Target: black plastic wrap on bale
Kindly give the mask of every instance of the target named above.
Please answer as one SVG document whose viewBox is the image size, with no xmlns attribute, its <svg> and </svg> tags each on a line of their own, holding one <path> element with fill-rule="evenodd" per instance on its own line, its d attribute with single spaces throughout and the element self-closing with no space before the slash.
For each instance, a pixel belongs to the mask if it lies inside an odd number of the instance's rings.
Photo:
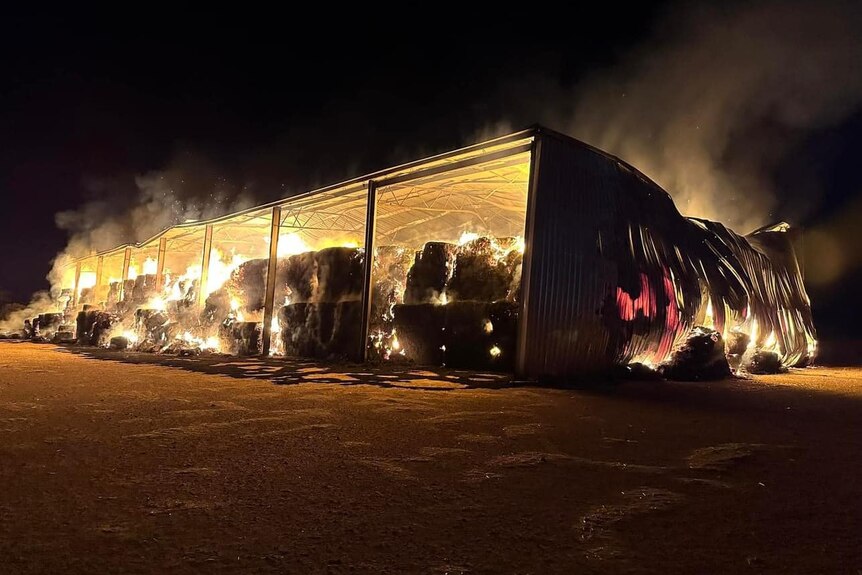
<svg viewBox="0 0 862 575">
<path fill-rule="evenodd" d="M 413 266 L 408 273 L 404 298 L 404 304 L 419 304 L 439 302 L 451 275 L 453 268 L 457 249 L 457 245 L 441 242 L 428 242 L 424 246 L 422 251 L 417 252 Z"/>
<path fill-rule="evenodd" d="M 95 311 L 89 334 L 89 345 L 101 347 L 107 347 L 114 332 L 120 324 L 120 318 L 115 314 L 104 311 Z"/>
<path fill-rule="evenodd" d="M 493 301 L 514 299 L 513 286 L 516 273 L 520 276 L 521 254 L 505 244 L 498 244 L 496 240 L 486 237 L 481 237 L 457 247 L 453 273 L 447 285 L 446 291 L 452 300 L 469 301 Z"/>
<path fill-rule="evenodd" d="M 234 355 L 243 356 L 250 356 L 262 354 L 262 326 L 260 322 L 228 321 L 221 325 L 219 330 L 219 334 L 223 350 Z"/>
<path fill-rule="evenodd" d="M 724 341 L 718 332 L 698 326 L 692 330 L 684 344 L 674 351 L 669 361 L 661 366 L 659 370 L 662 375 L 668 379 L 684 381 L 700 381 L 721 379 L 729 376 L 731 372 L 725 353 Z"/>
<path fill-rule="evenodd" d="M 361 301 L 343 301 L 341 302 L 299 303 L 283 306 L 278 314 L 285 355 L 329 359 L 347 359 L 355 354 L 359 335 L 361 312 Z"/>
</svg>

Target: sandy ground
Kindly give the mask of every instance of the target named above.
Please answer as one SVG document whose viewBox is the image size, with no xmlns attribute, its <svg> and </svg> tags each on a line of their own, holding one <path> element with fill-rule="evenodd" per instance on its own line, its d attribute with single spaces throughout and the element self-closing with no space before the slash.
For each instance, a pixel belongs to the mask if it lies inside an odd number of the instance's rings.
<svg viewBox="0 0 862 575">
<path fill-rule="evenodd" d="M 100 358 L 48 345 L 0 342 L 0 571 L 7 573 L 232 572 L 369 573 L 859 573 L 862 566 L 862 370 L 818 368 L 786 375 L 706 384 L 624 383 L 587 391 L 519 387 L 494 374 L 369 371 L 357 366 L 336 371 L 308 363 L 175 359 L 101 352 Z"/>
</svg>

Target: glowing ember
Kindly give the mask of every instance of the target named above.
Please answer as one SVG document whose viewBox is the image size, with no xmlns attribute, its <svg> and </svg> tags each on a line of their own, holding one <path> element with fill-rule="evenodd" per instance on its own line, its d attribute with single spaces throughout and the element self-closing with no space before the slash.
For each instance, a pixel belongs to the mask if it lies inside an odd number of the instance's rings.
<svg viewBox="0 0 862 575">
<path fill-rule="evenodd" d="M 483 331 L 487 334 L 488 334 L 492 333 L 494 329 L 493 324 L 490 320 L 485 320 L 484 324 L 483 325 Z"/>
<path fill-rule="evenodd" d="M 502 352 L 502 350 L 496 345 L 495 345 L 490 348 L 489 353 L 492 358 L 496 358 L 500 356 Z"/>
<path fill-rule="evenodd" d="M 134 344 L 138 342 L 139 338 L 136 332 L 129 330 L 127 330 L 122 333 L 122 337 L 126 338 L 130 344 Z"/>
</svg>

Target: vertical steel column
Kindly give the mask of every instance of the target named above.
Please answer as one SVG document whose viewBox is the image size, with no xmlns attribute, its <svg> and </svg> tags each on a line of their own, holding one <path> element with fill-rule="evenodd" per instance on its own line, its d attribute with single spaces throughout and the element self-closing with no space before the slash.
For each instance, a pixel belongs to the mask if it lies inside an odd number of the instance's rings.
<svg viewBox="0 0 862 575">
<path fill-rule="evenodd" d="M 129 272 L 131 255 L 131 247 L 126 247 L 124 254 L 124 258 L 120 290 L 118 298 L 119 298 L 119 301 L 123 301 L 126 295 L 124 291 Z"/>
<path fill-rule="evenodd" d="M 371 320 L 372 304 L 372 288 L 373 264 L 375 245 L 375 231 L 377 203 L 377 185 L 375 181 L 369 179 L 367 191 L 367 205 L 365 239 L 365 252 L 363 272 L 363 283 L 360 334 L 361 339 L 358 343 L 357 354 L 357 361 L 364 362 L 367 358 L 367 350 L 368 334 Z"/>
<path fill-rule="evenodd" d="M 157 260 L 156 283 L 156 290 L 160 293 L 163 288 L 163 274 L 165 262 L 166 248 L 166 238 L 162 237 L 160 240 L 159 245 Z"/>
<path fill-rule="evenodd" d="M 270 249 L 267 272 L 264 314 L 262 334 L 263 335 L 262 344 L 263 349 L 262 351 L 264 358 L 269 355 L 271 343 L 271 326 L 273 314 L 275 285 L 276 281 L 278 243 L 281 220 L 281 206 L 275 206 L 272 210 L 271 222 Z"/>
<path fill-rule="evenodd" d="M 100 303 L 101 301 L 102 276 L 103 268 L 103 262 L 104 256 L 99 256 L 97 260 L 96 276 L 96 280 L 94 288 L 94 303 Z"/>
<path fill-rule="evenodd" d="M 77 308 L 78 301 L 79 283 L 81 271 L 81 264 L 79 260 L 76 264 L 74 284 L 73 297 L 73 308 Z"/>
<path fill-rule="evenodd" d="M 198 305 L 203 308 L 207 295 L 208 272 L 210 264 L 212 237 L 213 228 L 212 224 L 208 224 L 205 228 L 204 242 L 202 256 L 202 266 L 200 279 L 198 287 Z"/>
<path fill-rule="evenodd" d="M 536 196 L 540 166 L 540 159 L 542 143 L 542 134 L 538 132 L 535 136 L 532 147 L 525 219 L 525 247 L 522 262 L 522 270 L 517 338 L 516 347 L 515 370 L 516 376 L 521 377 L 525 376 L 528 333 L 528 305 L 530 294 L 530 278 L 533 249 L 533 238 Z"/>
</svg>

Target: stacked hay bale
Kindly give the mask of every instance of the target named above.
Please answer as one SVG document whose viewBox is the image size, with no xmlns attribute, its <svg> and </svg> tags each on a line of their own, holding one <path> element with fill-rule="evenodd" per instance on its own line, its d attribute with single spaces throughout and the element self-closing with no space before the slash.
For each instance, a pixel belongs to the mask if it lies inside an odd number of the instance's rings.
<svg viewBox="0 0 862 575">
<path fill-rule="evenodd" d="M 520 276 L 521 255 L 515 248 L 514 239 L 496 239 L 481 237 L 459 246 L 437 242 L 429 242 L 417 253 L 415 262 L 408 275 L 403 304 L 395 306 L 393 324 L 403 356 L 417 363 L 467 368 L 508 370 L 513 368 L 518 317 L 517 301 Z"/>
<path fill-rule="evenodd" d="M 277 297 L 283 297 L 284 304 L 278 315 L 285 355 L 334 359 L 342 359 L 350 357 L 354 354 L 361 324 L 361 304 L 363 280 L 364 250 L 356 248 L 332 247 L 313 252 L 307 252 L 291 256 L 279 262 Z"/>
</svg>

